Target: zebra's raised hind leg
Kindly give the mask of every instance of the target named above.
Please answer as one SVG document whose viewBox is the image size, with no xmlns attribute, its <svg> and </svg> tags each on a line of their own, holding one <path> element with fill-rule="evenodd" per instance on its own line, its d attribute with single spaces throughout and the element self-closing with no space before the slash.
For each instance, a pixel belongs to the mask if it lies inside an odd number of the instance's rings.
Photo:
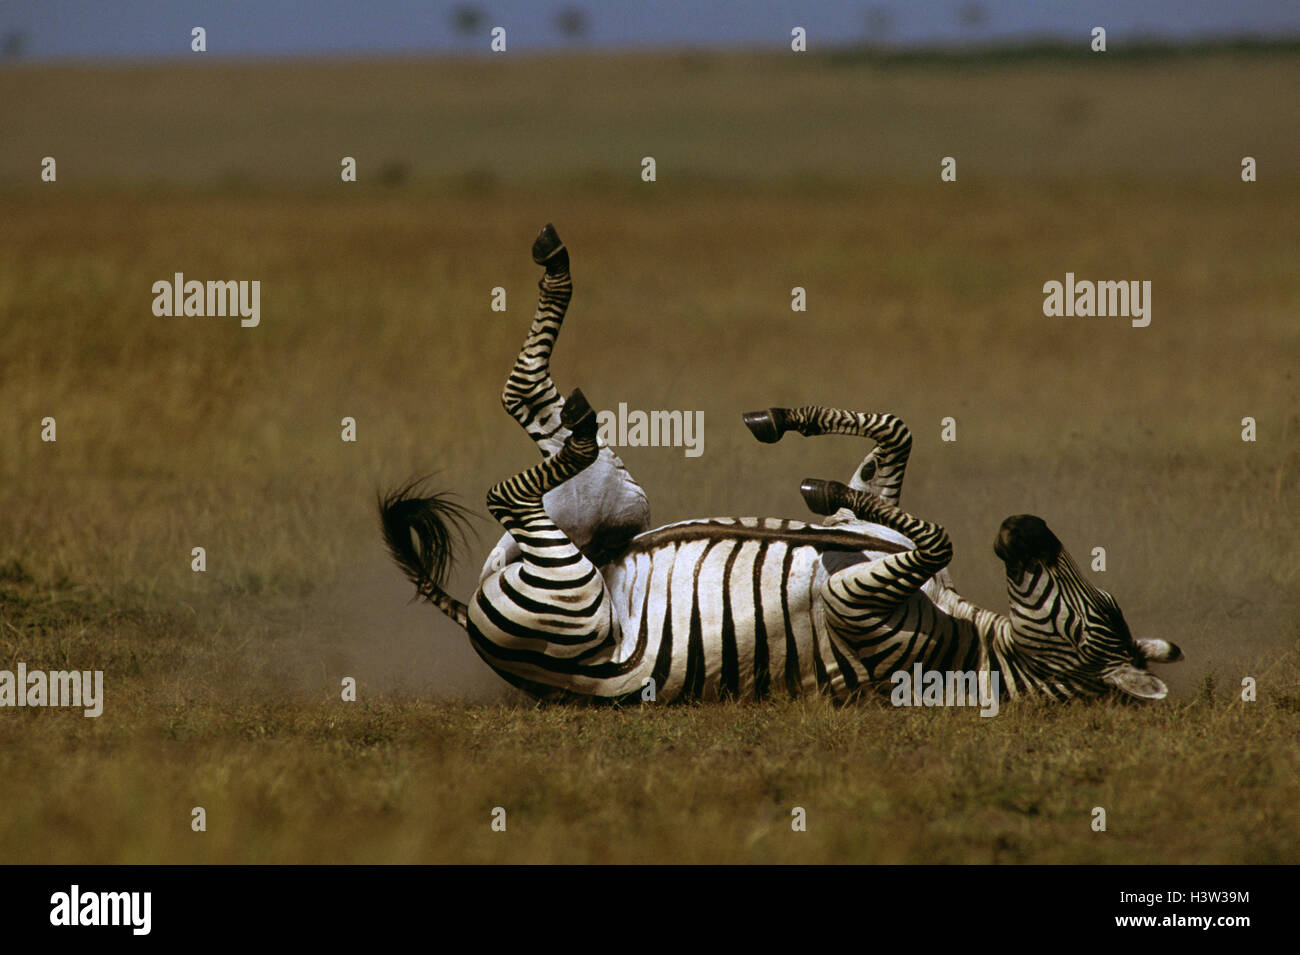
<svg viewBox="0 0 1300 955">
<path fill-rule="evenodd" d="M 538 446 L 544 458 L 555 454 L 563 444 L 568 432 L 561 420 L 564 401 L 550 376 L 550 358 L 570 301 L 573 289 L 568 251 L 549 222 L 540 232 L 532 247 L 532 258 L 546 269 L 539 283 L 539 298 L 532 325 L 503 388 L 501 399 L 506 411 L 516 419 Z"/>
<path fill-rule="evenodd" d="M 502 390 L 502 405 L 530 436 L 545 459 L 562 449 L 573 422 L 583 417 L 590 407 L 576 388 L 566 403 L 550 376 L 550 358 L 572 296 L 569 254 L 552 225 L 547 223 L 533 244 L 532 258 L 546 270 L 539 282 L 539 300 L 530 330 Z M 565 482 L 547 495 L 544 508 L 577 544 L 598 561 L 620 550 L 633 535 L 649 528 L 648 497 L 618 456 L 604 444 L 599 444 L 597 460 L 572 481 Z M 519 548 L 508 534 L 502 537 L 485 562 L 480 579 L 520 557 Z"/>
<path fill-rule="evenodd" d="M 491 487 L 485 499 L 489 510 L 520 548 L 521 558 L 485 579 L 468 609 L 468 628 L 474 647 L 492 667 L 517 686 L 547 698 L 590 691 L 577 682 L 608 658 L 618 635 L 604 581 L 596 566 L 552 519 L 543 506 L 543 496 L 587 470 L 598 458 L 595 414 L 589 409 L 575 421 L 568 422 L 570 434 L 557 452 L 532 467 Z"/>
<path fill-rule="evenodd" d="M 744 422 L 757 439 L 765 443 L 776 443 L 787 431 L 795 431 L 805 436 L 840 434 L 870 438 L 876 444 L 855 471 L 848 485 L 850 489 L 867 492 L 896 507 L 900 505 L 902 484 L 912 443 L 910 431 L 900 418 L 888 413 L 860 413 L 811 405 L 795 408 L 777 408 L 745 413 Z M 835 512 L 831 523 L 849 518 L 849 511 Z"/>
</svg>

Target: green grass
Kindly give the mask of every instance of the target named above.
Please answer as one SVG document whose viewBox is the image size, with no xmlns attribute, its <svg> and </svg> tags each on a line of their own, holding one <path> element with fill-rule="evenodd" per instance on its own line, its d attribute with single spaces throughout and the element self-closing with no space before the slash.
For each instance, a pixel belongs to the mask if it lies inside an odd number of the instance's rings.
<svg viewBox="0 0 1300 955">
<path fill-rule="evenodd" d="M 552 63 L 549 89 L 531 62 L 0 70 L 8 117 L 0 200 L 0 666 L 104 668 L 107 702 L 98 721 L 65 711 L 0 710 L 0 858 L 13 861 L 477 861 L 1300 862 L 1297 533 L 1298 212 L 1295 104 L 1276 97 L 1297 63 L 1291 55 L 1149 62 L 892 65 L 753 57 L 580 58 Z M 1189 660 L 1162 670 L 1173 698 L 1147 707 L 1006 705 L 998 718 L 869 704 L 839 711 L 821 701 L 609 712 L 535 708 L 507 694 L 450 623 L 420 604 L 381 551 L 374 493 L 424 471 L 479 511 L 486 487 L 534 459 L 496 397 L 532 314 L 537 276 L 528 245 L 550 219 L 572 252 L 577 293 L 553 364 L 560 387 L 580 385 L 597 406 L 704 411 L 705 452 L 633 447 L 622 455 L 649 492 L 656 522 L 720 514 L 804 516 L 796 487 L 803 476 L 845 477 L 866 449 L 847 439 L 756 445 L 738 421 L 742 410 L 810 402 L 899 413 L 916 434 L 905 504 L 952 533 L 956 584 L 974 600 L 1001 610 L 1006 598 L 991 539 L 1007 514 L 1040 513 L 1085 566 L 1093 546 L 1106 546 L 1109 569 L 1093 578 L 1117 597 L 1136 635 L 1176 640 Z M 1153 281 L 1153 324 L 1044 318 L 1041 285 L 1065 274 Z M 173 274 L 262 280 L 262 323 L 152 317 L 150 285 Z M 497 528 L 485 519 L 451 586 L 464 599 Z M 330 183 L 344 154 L 361 157 L 361 183 Z M 59 156 L 59 184 L 35 184 L 36 156 Z M 1242 185 L 1235 170 L 1243 153 L 1261 158 L 1261 182 Z M 959 183 L 937 182 L 938 156 L 959 155 Z M 562 89 L 572 113 L 547 124 L 540 111 Z M 639 183 L 643 154 L 660 156 L 660 182 Z M 408 171 L 397 186 L 371 176 L 385 161 Z M 359 703 L 338 700 L 343 676 L 359 679 Z M 208 833 L 190 833 L 190 808 L 208 809 Z M 358 444 L 338 440 L 344 414 L 358 420 Z M 1259 702 L 1238 700 L 1242 677 L 1259 680 Z M 808 289 L 808 313 L 789 311 L 793 285 Z M 44 416 L 58 418 L 58 443 L 38 440 Z M 939 441 L 939 420 L 957 417 L 957 443 Z M 208 573 L 189 570 L 194 545 L 208 549 Z M 490 832 L 491 807 L 507 808 L 507 833 Z M 792 807 L 808 809 L 808 832 L 790 831 Z M 1245 415 L 1258 419 L 1259 441 L 1239 440 Z M 488 309 L 496 285 L 509 291 L 505 314 Z M 1089 828 L 1096 805 L 1108 811 L 1107 833 Z"/>
</svg>

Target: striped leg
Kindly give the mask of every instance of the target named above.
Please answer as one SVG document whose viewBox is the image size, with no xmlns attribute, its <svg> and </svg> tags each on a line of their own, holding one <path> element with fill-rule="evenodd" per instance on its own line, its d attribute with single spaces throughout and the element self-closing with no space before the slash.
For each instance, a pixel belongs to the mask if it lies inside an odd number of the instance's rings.
<svg viewBox="0 0 1300 955">
<path fill-rule="evenodd" d="M 900 505 L 901 489 L 912 442 L 910 432 L 902 420 L 891 414 L 860 413 L 814 406 L 806 406 L 792 409 L 776 408 L 744 414 L 744 421 L 756 438 L 766 443 L 774 443 L 787 431 L 796 431 L 805 436 L 829 434 L 842 434 L 871 438 L 876 444 L 853 474 L 849 488 L 868 492 L 895 506 Z"/>
<path fill-rule="evenodd" d="M 828 514 L 846 506 L 860 519 L 882 525 L 903 534 L 914 542 L 915 548 L 874 560 L 852 565 L 832 574 L 822 588 L 828 620 L 835 629 L 844 634 L 864 633 L 877 627 L 951 561 L 953 551 L 949 537 L 942 526 L 918 519 L 870 493 L 835 482 L 806 479 L 801 490 L 810 509 L 819 514 Z"/>
<path fill-rule="evenodd" d="M 570 658 L 601 649 L 612 636 L 611 608 L 601 574 L 573 541 L 553 522 L 541 503 L 544 495 L 582 472 L 597 460 L 596 417 L 589 409 L 581 419 L 570 423 L 572 431 L 558 452 L 529 469 L 490 488 L 486 501 L 489 511 L 504 526 L 521 551 L 521 557 L 483 585 L 469 611 L 471 627 L 491 645 L 480 645 L 480 652 L 532 653 Z"/>
<path fill-rule="evenodd" d="M 534 242 L 532 253 L 534 261 L 546 268 L 539 284 L 539 300 L 531 328 L 503 389 L 502 402 L 507 412 L 516 419 L 538 446 L 545 458 L 555 454 L 563 444 L 567 433 L 560 420 L 564 402 L 550 376 L 550 358 L 573 291 L 568 252 L 549 222 Z"/>
<path fill-rule="evenodd" d="M 544 459 L 554 455 L 565 445 L 571 422 L 584 416 L 590 408 L 578 389 L 567 399 L 576 406 L 569 410 L 550 376 L 550 358 L 573 293 L 568 252 L 552 225 L 547 223 L 533 244 L 533 260 L 546 269 L 539 283 L 539 300 L 531 328 L 504 386 L 501 403 L 535 442 Z M 598 560 L 621 549 L 629 538 L 649 527 L 649 507 L 645 492 L 611 448 L 600 445 L 596 464 L 548 495 L 544 506 L 559 527 L 586 553 Z M 502 537 L 485 562 L 479 581 L 520 557 L 520 549 L 509 534 Z"/>
</svg>

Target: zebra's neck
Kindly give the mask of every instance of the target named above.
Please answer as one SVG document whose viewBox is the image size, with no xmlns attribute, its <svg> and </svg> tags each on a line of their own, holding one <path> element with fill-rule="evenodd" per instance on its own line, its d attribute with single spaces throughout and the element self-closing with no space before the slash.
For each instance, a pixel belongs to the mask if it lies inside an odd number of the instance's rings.
<svg viewBox="0 0 1300 955">
<path fill-rule="evenodd" d="M 1022 696 L 1026 691 L 1049 690 L 1048 684 L 1037 676 L 1027 662 L 1024 650 L 1017 642 L 1010 617 L 978 606 L 950 590 L 950 604 L 944 608 L 962 630 L 966 631 L 977 657 L 977 667 L 979 671 L 999 674 L 1000 691 L 1011 697 Z"/>
</svg>

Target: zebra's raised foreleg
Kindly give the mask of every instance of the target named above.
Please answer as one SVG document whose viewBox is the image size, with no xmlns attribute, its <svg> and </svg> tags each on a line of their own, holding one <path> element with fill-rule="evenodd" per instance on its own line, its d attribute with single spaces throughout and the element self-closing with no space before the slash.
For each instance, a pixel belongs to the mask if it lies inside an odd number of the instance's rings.
<svg viewBox="0 0 1300 955">
<path fill-rule="evenodd" d="M 765 443 L 775 443 L 786 432 L 795 431 L 805 436 L 841 434 L 870 438 L 876 444 L 855 471 L 849 483 L 849 488 L 868 492 L 895 506 L 900 506 L 902 484 L 912 443 L 910 432 L 901 419 L 889 413 L 861 413 L 815 406 L 805 406 L 797 408 L 775 408 L 743 414 L 745 424 L 757 439 Z"/>
<path fill-rule="evenodd" d="M 915 548 L 846 567 L 831 574 L 821 588 L 828 624 L 852 645 L 859 647 L 907 603 L 930 579 L 944 570 L 952 558 L 953 551 L 950 539 L 942 526 L 915 517 L 870 492 L 851 488 L 837 482 L 808 479 L 800 486 L 806 503 L 815 513 L 828 514 L 847 507 L 860 519 L 885 526 L 904 535 L 913 542 Z M 929 632 L 927 621 L 914 621 L 915 631 Z M 918 613 L 925 613 L 930 604 L 922 601 L 915 606 Z M 874 661 L 863 658 L 870 669 L 875 670 Z"/>
</svg>

